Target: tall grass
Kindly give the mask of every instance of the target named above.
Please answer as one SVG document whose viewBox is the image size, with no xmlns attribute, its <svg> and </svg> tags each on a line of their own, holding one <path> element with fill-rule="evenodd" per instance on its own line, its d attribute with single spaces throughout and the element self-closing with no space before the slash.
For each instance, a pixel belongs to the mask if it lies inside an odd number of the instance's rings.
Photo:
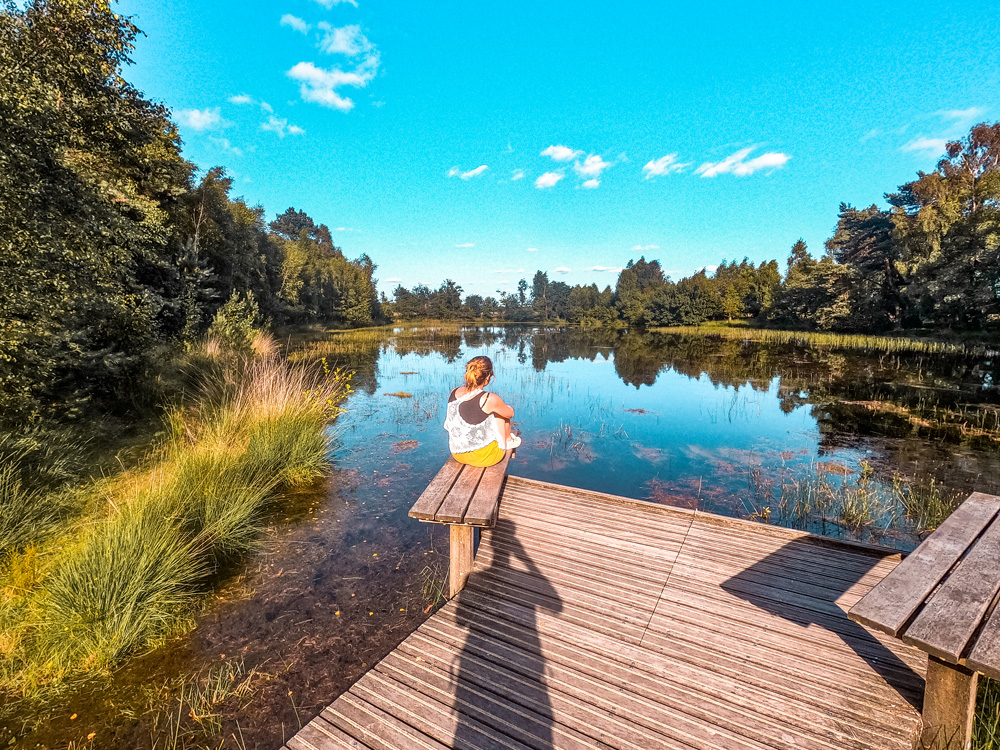
<svg viewBox="0 0 1000 750">
<path fill-rule="evenodd" d="M 961 493 L 947 490 L 932 478 L 924 482 L 909 482 L 897 473 L 889 479 L 876 478 L 874 468 L 863 460 L 857 472 L 840 465 L 820 463 L 797 469 L 751 466 L 747 469 L 748 491 L 744 504 L 748 517 L 772 523 L 794 526 L 818 514 L 830 520 L 835 520 L 857 535 L 867 529 L 906 528 L 921 535 L 938 527 L 963 500 Z"/>
<path fill-rule="evenodd" d="M 706 336 L 726 339 L 769 343 L 792 344 L 821 348 L 862 350 L 887 353 L 906 352 L 933 354 L 954 354 L 984 356 L 996 354 L 996 349 L 982 345 L 946 342 L 922 338 L 898 336 L 878 336 L 800 331 L 706 324 L 699 326 L 683 326 L 654 328 L 658 332 L 681 335 Z"/>
<path fill-rule="evenodd" d="M 1000 750 L 1000 683 L 980 675 L 978 685 L 976 711 L 973 733 L 972 750 Z"/>
<path fill-rule="evenodd" d="M 24 549 L 0 567 L 0 694 L 24 697 L 34 694 L 40 686 L 79 673 L 108 667 L 184 626 L 213 575 L 254 548 L 268 515 L 282 499 L 284 489 L 319 478 L 327 464 L 327 425 L 339 414 L 341 401 L 350 390 L 349 376 L 321 365 L 292 364 L 276 355 L 277 347 L 261 341 L 257 355 L 238 356 L 204 349 L 194 355 L 204 373 L 197 401 L 168 411 L 166 435 L 140 467 L 92 486 L 89 512 L 80 520 L 50 537 L 45 549 L 36 549 L 0 516 L 0 543 Z M 0 471 L 0 511 L 13 506 L 21 520 L 40 527 L 59 526 L 58 514 L 45 509 L 44 495 L 28 492 Z"/>
</svg>

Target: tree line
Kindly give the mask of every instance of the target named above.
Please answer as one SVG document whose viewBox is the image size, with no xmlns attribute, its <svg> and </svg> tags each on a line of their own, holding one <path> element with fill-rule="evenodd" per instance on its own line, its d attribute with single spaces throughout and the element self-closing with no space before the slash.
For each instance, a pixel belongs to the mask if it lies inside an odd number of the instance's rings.
<svg viewBox="0 0 1000 750">
<path fill-rule="evenodd" d="M 138 30 L 128 19 L 112 12 L 110 0 L 33 0 L 25 5 L 8 0 L 0 9 L 0 412 L 4 420 L 23 424 L 49 415 L 70 416 L 94 404 L 129 404 L 137 395 L 137 385 L 158 350 L 202 336 L 218 316 L 236 312 L 276 324 L 319 320 L 360 327 L 381 317 L 370 258 L 348 259 L 334 243 L 328 228 L 292 207 L 269 223 L 262 208 L 233 195 L 233 182 L 220 167 L 199 177 L 193 164 L 182 157 L 180 138 L 166 108 L 148 100 L 123 77 Z"/>
<path fill-rule="evenodd" d="M 706 321 L 749 319 L 774 325 L 851 332 L 915 330 L 994 332 L 1000 320 L 1000 125 L 977 124 L 964 139 L 952 142 L 936 167 L 886 195 L 888 208 L 841 206 L 833 235 L 816 258 L 800 239 L 793 247 L 782 272 L 778 262 L 729 261 L 674 282 L 655 259 L 629 261 L 613 285 L 571 285 L 550 279 L 543 269 L 496 296 L 468 295 L 451 279 L 437 287 L 396 288 L 390 298 L 376 296 L 375 263 L 366 256 L 348 260 L 324 225 L 294 207 L 268 222 L 263 209 L 234 196 L 233 182 L 220 167 L 201 175 L 181 154 L 181 140 L 166 108 L 147 99 L 123 77 L 139 29 L 112 11 L 110 0 L 3 0 L 0 13 L 0 400 L 1 419 L 21 424 L 49 416 L 74 416 L 96 405 L 128 405 L 143 395 L 140 383 L 160 353 L 192 341 L 233 316 L 251 317 L 255 325 L 311 322 L 350 326 L 417 318 L 566 322 L 586 327 L 695 325 Z"/>
<path fill-rule="evenodd" d="M 966 137 L 949 143 L 935 169 L 885 195 L 889 208 L 840 206 L 835 229 L 818 259 L 801 239 L 792 246 L 783 275 L 778 262 L 724 261 L 710 273 L 706 269 L 675 282 L 665 275 L 658 260 L 629 261 L 614 286 L 574 285 L 551 280 L 539 269 L 530 282 L 522 278 L 515 292 L 497 291 L 497 296 L 468 295 L 463 301 L 461 287 L 447 279 L 439 289 L 397 287 L 391 300 L 383 299 L 384 310 L 393 317 L 533 321 L 561 320 L 588 327 L 697 325 L 706 321 L 748 319 L 779 326 L 842 332 L 879 333 L 916 330 L 993 333 L 1000 329 L 1000 123 L 975 125 Z"/>
</svg>

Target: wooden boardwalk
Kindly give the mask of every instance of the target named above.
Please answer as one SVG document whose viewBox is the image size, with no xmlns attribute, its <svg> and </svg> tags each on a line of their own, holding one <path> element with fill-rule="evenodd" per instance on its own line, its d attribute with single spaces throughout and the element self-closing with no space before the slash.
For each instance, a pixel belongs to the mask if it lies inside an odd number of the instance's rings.
<svg viewBox="0 0 1000 750">
<path fill-rule="evenodd" d="M 484 532 L 468 587 L 436 613 L 289 742 L 287 750 L 497 748 L 698 748 L 759 749 L 913 748 L 919 735 L 926 655 L 848 620 L 845 612 L 893 568 L 900 558 L 788 530 L 509 476 L 495 529 Z"/>
</svg>

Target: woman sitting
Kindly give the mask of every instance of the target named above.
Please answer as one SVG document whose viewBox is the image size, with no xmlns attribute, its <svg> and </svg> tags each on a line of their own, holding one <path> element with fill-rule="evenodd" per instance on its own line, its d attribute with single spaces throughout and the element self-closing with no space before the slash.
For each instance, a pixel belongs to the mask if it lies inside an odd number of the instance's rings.
<svg viewBox="0 0 1000 750">
<path fill-rule="evenodd" d="M 494 379 L 492 362 L 487 356 L 477 356 L 468 362 L 464 378 L 465 385 L 455 389 L 450 394 L 444 426 L 449 434 L 449 447 L 454 458 L 461 463 L 479 467 L 487 467 L 499 463 L 503 458 L 507 449 L 515 449 L 521 442 L 520 437 L 512 436 L 510 421 L 515 411 L 497 395 L 483 391 Z"/>
</svg>

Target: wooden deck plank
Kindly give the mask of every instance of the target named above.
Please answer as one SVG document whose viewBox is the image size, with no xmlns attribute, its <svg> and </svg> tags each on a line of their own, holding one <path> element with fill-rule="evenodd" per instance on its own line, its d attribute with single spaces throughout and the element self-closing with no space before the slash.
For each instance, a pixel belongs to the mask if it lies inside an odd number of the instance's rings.
<svg viewBox="0 0 1000 750">
<path fill-rule="evenodd" d="M 465 513 L 463 523 L 488 527 L 494 524 L 498 512 L 499 500 L 511 455 L 509 449 L 499 464 L 486 469 L 478 488 Z"/>
<path fill-rule="evenodd" d="M 463 465 L 450 457 L 420 496 L 409 512 L 409 516 L 423 520 L 433 520 L 441 504 L 461 472 Z"/>
<path fill-rule="evenodd" d="M 457 652 L 447 637 L 439 641 L 423 636 L 414 640 L 410 647 L 423 658 L 436 661 L 444 672 L 460 671 L 482 688 L 500 691 L 508 701 L 541 706 L 543 712 L 550 710 L 556 725 L 574 727 L 591 735 L 591 745 L 596 740 L 618 747 L 653 748 L 723 747 L 761 750 L 761 744 L 724 730 L 716 730 L 712 739 L 703 725 L 680 711 L 612 688 L 605 681 L 551 664 L 538 654 L 511 648 L 504 649 L 495 642 L 482 641 L 475 636 L 465 640 L 462 650 Z M 644 722 L 621 718 L 641 715 L 651 717 L 652 721 Z M 537 677 L 545 672 L 544 685 Z"/>
<path fill-rule="evenodd" d="M 975 492 L 946 519 L 932 536 L 885 577 L 878 589 L 865 597 L 852 608 L 849 614 L 850 619 L 897 637 L 923 601 L 951 569 L 972 542 L 990 522 L 1000 509 L 1000 498 Z"/>
<path fill-rule="evenodd" d="M 299 731 L 295 737 L 290 740 L 286 746 L 287 750 L 372 750 L 369 746 L 332 725 L 322 717 L 317 717 Z"/>
<path fill-rule="evenodd" d="M 407 716 L 407 711 L 401 707 L 387 711 L 369 703 L 360 696 L 360 680 L 351 690 L 340 697 L 334 704 L 323 711 L 320 717 L 345 733 L 364 742 L 374 750 L 445 750 L 446 745 L 433 739 L 400 718 Z"/>
<path fill-rule="evenodd" d="M 665 684 L 675 681 L 687 687 L 697 687 L 707 691 L 709 695 L 743 696 L 760 710 L 774 716 L 799 717 L 798 725 L 817 727 L 814 731 L 833 732 L 837 725 L 864 726 L 873 723 L 872 716 L 885 706 L 884 701 L 854 702 L 831 702 L 827 693 L 818 692 L 814 694 L 804 691 L 801 683 L 790 679 L 783 685 L 765 684 L 763 689 L 744 679 L 738 670 L 720 673 L 704 665 L 691 662 L 670 653 L 661 655 L 652 650 L 632 647 L 618 638 L 564 621 L 553 622 L 537 620 L 534 612 L 515 603 L 502 601 L 494 597 L 481 597 L 468 590 L 461 595 L 467 599 L 472 595 L 475 606 L 494 615 L 493 619 L 476 617 L 471 624 L 477 629 L 493 627 L 495 636 L 510 639 L 514 623 L 542 644 L 549 638 L 564 640 L 567 646 L 579 652 L 595 650 L 607 661 L 618 661 L 631 669 L 648 671 Z M 913 737 L 902 730 L 883 731 L 877 726 L 869 730 L 875 735 L 885 734 L 890 742 L 896 742 L 903 735 L 909 743 Z M 438 617 L 426 624 L 428 629 L 439 630 Z M 910 711 L 912 722 L 919 722 L 919 717 Z M 662 690 L 652 694 L 662 700 Z"/>
<path fill-rule="evenodd" d="M 960 659 L 1000 588 L 1000 578 L 997 574 L 997 565 L 1000 560 L 1000 523 L 992 523 L 979 539 L 925 603 L 910 625 L 903 631 L 903 640 L 955 665 Z"/>
<path fill-rule="evenodd" d="M 347 747 L 416 750 L 499 748 L 629 748 L 781 750 L 910 750 L 920 731 L 920 714 L 913 706 L 922 690 L 921 654 L 911 647 L 849 621 L 845 612 L 897 566 L 897 560 L 879 551 L 781 529 L 508 476 L 494 529 L 485 530 L 469 585 L 348 690 L 288 745 L 289 750 L 323 750 Z M 333 735 L 328 745 L 321 745 L 324 728 Z"/>
</svg>

